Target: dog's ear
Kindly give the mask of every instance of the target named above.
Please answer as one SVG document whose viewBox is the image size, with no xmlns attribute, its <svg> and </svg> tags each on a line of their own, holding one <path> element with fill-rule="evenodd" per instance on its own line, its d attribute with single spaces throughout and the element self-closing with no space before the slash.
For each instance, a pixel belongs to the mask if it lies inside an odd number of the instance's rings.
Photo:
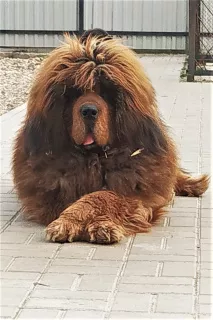
<svg viewBox="0 0 213 320">
<path fill-rule="evenodd" d="M 120 143 L 126 142 L 127 145 L 133 149 L 143 148 L 149 152 L 155 154 L 162 154 L 168 150 L 168 143 L 166 137 L 164 133 L 165 127 L 164 123 L 161 120 L 145 116 L 141 113 L 141 114 L 126 104 L 125 96 L 121 91 L 118 97 L 116 111 L 116 119 L 117 135 L 119 138 Z"/>
<path fill-rule="evenodd" d="M 68 142 L 68 134 L 64 122 L 64 110 L 67 100 L 66 95 L 61 92 L 60 88 L 53 88 L 51 93 L 51 97 L 47 106 L 45 106 L 44 112 L 39 111 L 28 116 L 24 126 L 24 132 L 23 130 L 24 139 L 24 143 L 25 151 L 29 154 L 37 154 L 41 152 L 47 152 L 57 153 L 61 151 L 65 146 Z"/>
<path fill-rule="evenodd" d="M 81 43 L 85 43 L 89 36 L 90 37 L 96 37 L 100 39 L 104 38 L 106 39 L 110 39 L 112 38 L 107 32 L 102 29 L 98 28 L 94 28 L 96 29 L 90 29 L 84 32 L 82 36 L 80 37 L 80 41 Z"/>
</svg>

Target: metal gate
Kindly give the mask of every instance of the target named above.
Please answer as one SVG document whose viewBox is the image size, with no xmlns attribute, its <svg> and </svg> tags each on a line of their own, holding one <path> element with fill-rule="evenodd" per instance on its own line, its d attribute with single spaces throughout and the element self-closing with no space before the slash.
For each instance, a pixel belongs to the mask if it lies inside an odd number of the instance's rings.
<svg viewBox="0 0 213 320">
<path fill-rule="evenodd" d="M 194 81 L 194 76 L 198 75 L 203 76 L 208 76 L 213 75 L 213 0 L 189 0 L 189 47 L 188 70 L 187 81 Z"/>
</svg>

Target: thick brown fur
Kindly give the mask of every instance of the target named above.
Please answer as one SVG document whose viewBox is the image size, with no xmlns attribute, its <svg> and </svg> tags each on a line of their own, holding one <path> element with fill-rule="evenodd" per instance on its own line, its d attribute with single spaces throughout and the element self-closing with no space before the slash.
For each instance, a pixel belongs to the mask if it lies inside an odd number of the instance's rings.
<svg viewBox="0 0 213 320">
<path fill-rule="evenodd" d="M 160 118 L 155 98 L 155 92 L 136 55 L 126 47 L 103 32 L 94 30 L 86 33 L 81 38 L 65 36 L 67 42 L 52 52 L 42 65 L 30 92 L 26 117 L 15 142 L 13 161 L 14 180 L 18 195 L 22 202 L 26 218 L 48 226 L 47 231 L 47 239 L 55 241 L 74 241 L 79 240 L 102 243 L 118 242 L 122 237 L 141 232 L 147 232 L 158 218 L 165 212 L 164 208 L 170 201 L 174 192 L 178 195 L 191 196 L 199 196 L 208 188 L 208 176 L 193 178 L 183 172 L 179 166 L 175 145 L 169 135 L 166 127 Z M 82 105 L 96 105 L 98 116 L 93 125 L 87 123 L 80 115 Z M 96 145 L 92 149 L 84 147 L 84 141 L 89 134 L 92 132 Z"/>
</svg>

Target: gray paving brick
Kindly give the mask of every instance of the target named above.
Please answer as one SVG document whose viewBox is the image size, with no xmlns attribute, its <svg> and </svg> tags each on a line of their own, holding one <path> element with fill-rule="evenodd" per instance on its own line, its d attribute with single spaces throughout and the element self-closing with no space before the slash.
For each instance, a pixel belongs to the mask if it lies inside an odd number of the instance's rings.
<svg viewBox="0 0 213 320">
<path fill-rule="evenodd" d="M 18 308 L 11 306 L 1 306 L 0 315 L 1 319 L 7 318 L 12 319 L 15 315 L 18 310 Z"/>
<path fill-rule="evenodd" d="M 87 265 L 81 266 L 83 265 L 79 266 L 73 265 L 69 266 L 65 265 L 66 266 L 61 266 L 55 265 L 57 266 L 50 266 L 50 268 L 48 270 L 49 273 L 63 273 L 76 274 L 76 273 L 81 275 L 86 274 L 115 274 L 113 275 L 117 274 L 118 269 L 117 267 L 109 266 L 86 266 Z"/>
<path fill-rule="evenodd" d="M 204 239 L 211 239 L 212 237 L 212 232 L 211 234 L 212 230 L 212 229 L 211 227 L 207 227 L 201 226 L 201 237 Z"/>
<path fill-rule="evenodd" d="M 37 279 L 40 274 L 40 273 L 31 272 L 33 273 L 24 272 L 20 272 L 16 271 L 14 272 L 1 272 L 0 275 L 0 279 L 17 280 L 29 280 L 33 281 Z"/>
<path fill-rule="evenodd" d="M 174 250 L 174 252 L 181 251 L 179 250 L 185 251 L 185 250 L 189 251 L 193 251 L 195 248 L 196 243 L 195 239 L 191 238 L 180 239 L 170 238 L 171 239 L 167 239 L 166 248 L 166 249 L 170 249 Z"/>
<path fill-rule="evenodd" d="M 131 275 L 129 276 L 123 276 L 121 280 L 121 283 L 126 284 L 141 284 L 160 285 L 185 285 L 192 285 L 193 283 L 193 279 L 189 277 L 167 277 L 159 276 L 161 277 L 153 276 L 139 276 Z"/>
<path fill-rule="evenodd" d="M 124 292 L 146 293 L 154 293 L 152 294 L 159 293 L 179 293 L 186 294 L 184 293 L 192 294 L 193 290 L 193 287 L 189 285 L 167 285 L 169 284 L 162 285 L 164 284 L 159 285 L 156 280 L 156 282 L 153 286 L 153 284 L 120 284 L 119 289 L 119 291 Z"/>
<path fill-rule="evenodd" d="M 116 296 L 114 304 L 112 308 L 113 311 L 119 311 L 117 310 L 124 311 L 140 311 L 147 312 L 148 310 L 150 295 L 148 294 L 141 294 L 118 292 L 117 296 Z"/>
<path fill-rule="evenodd" d="M 199 298 L 199 302 L 202 304 L 212 304 L 213 302 L 213 294 L 211 291 L 211 295 L 209 294 L 200 294 Z"/>
<path fill-rule="evenodd" d="M 205 217 L 206 218 L 213 217 L 213 209 L 202 209 L 201 212 L 201 217 L 204 218 Z"/>
<path fill-rule="evenodd" d="M 157 264 L 157 262 L 148 262 L 146 261 L 141 264 L 141 262 L 139 261 L 129 261 L 124 272 L 124 275 L 132 275 L 134 272 L 134 275 L 148 275 L 150 276 L 155 275 Z"/>
<path fill-rule="evenodd" d="M 41 309 L 36 308 L 34 309 L 22 309 L 17 318 L 18 319 L 53 319 L 57 318 L 58 313 L 59 315 L 59 310 Z"/>
<path fill-rule="evenodd" d="M 162 293 L 158 295 L 158 300 L 157 305 L 156 312 L 161 312 L 170 313 L 168 312 L 175 313 L 191 313 L 192 311 L 192 295 L 176 294 L 162 294 Z"/>
<path fill-rule="evenodd" d="M 159 231 L 164 234 L 164 236 L 174 235 L 173 236 L 173 237 L 186 238 L 191 238 L 195 237 L 195 232 L 192 227 L 185 227 L 187 226 L 178 227 L 170 226 L 169 228 L 167 227 L 160 227 L 156 226 L 155 229 L 156 230 L 152 233 L 156 233 L 156 231 Z"/>
<path fill-rule="evenodd" d="M 210 278 L 203 278 L 205 277 L 201 278 L 200 283 L 200 294 L 212 294 L 212 280 L 211 276 Z"/>
<path fill-rule="evenodd" d="M 170 221 L 170 226 L 173 227 L 194 227 L 195 225 L 195 220 L 194 218 L 182 217 L 172 217 Z"/>
<path fill-rule="evenodd" d="M 81 300 L 95 300 L 97 301 L 102 300 L 106 301 L 108 297 L 109 293 L 108 292 L 92 291 L 72 291 L 69 289 L 54 289 L 41 286 L 40 286 L 36 288 L 35 288 L 31 295 L 32 298 L 44 298 L 48 297 L 48 299 L 55 299 L 60 298 L 65 299 L 76 300 L 74 299 Z"/>
<path fill-rule="evenodd" d="M 97 247 L 95 250 L 94 254 L 92 258 L 94 260 L 96 259 L 101 260 L 105 260 L 107 256 L 107 260 L 122 260 L 124 254 L 124 250 L 123 247 L 113 247 L 109 248 L 105 247 Z M 110 262 L 110 264 L 114 264 L 114 262 Z"/>
<path fill-rule="evenodd" d="M 71 274 L 67 275 L 67 273 L 63 274 L 64 273 L 60 273 L 60 275 L 57 273 L 44 273 L 41 277 L 38 283 L 39 286 L 39 284 L 42 286 L 46 286 L 50 288 L 69 289 L 70 289 L 73 283 L 78 276 L 77 274 Z"/>
<path fill-rule="evenodd" d="M 201 313 L 199 315 L 201 320 L 202 319 L 206 319 L 210 320 L 212 317 L 212 312 L 210 313 L 203 313 L 205 314 Z"/>
<path fill-rule="evenodd" d="M 64 319 L 103 319 L 104 312 L 94 311 L 89 310 L 85 311 L 80 311 L 70 310 L 66 312 Z"/>
<path fill-rule="evenodd" d="M 28 289 L 26 288 L 12 288 L 8 287 L 10 288 L 4 288 L 2 291 L 3 295 L 2 293 L 0 304 L 1 302 L 1 306 L 6 306 L 4 307 L 11 306 L 18 307 L 26 295 L 28 291 Z"/>
<path fill-rule="evenodd" d="M 57 257 L 52 264 L 52 266 L 87 266 L 88 268 L 93 267 L 100 267 L 98 266 L 107 267 L 111 267 L 115 268 L 120 266 L 120 261 L 113 261 L 113 263 L 107 259 L 108 260 L 99 260 L 75 259 L 61 259 Z"/>
<path fill-rule="evenodd" d="M 17 279 L 19 280 L 13 279 L 1 279 L 1 288 L 26 288 L 30 289 L 30 288 L 32 285 L 32 281 L 30 280 L 25 280 L 21 279 L 23 280 Z"/>
<path fill-rule="evenodd" d="M 211 271 L 208 269 L 204 269 L 202 267 L 200 273 L 202 278 L 210 278 L 211 276 Z"/>
<path fill-rule="evenodd" d="M 2 256 L 1 259 L 1 264 L 0 265 L 1 271 L 5 270 L 9 264 L 13 261 L 13 258 L 4 256 Z"/>
<path fill-rule="evenodd" d="M 56 299 L 30 298 L 26 303 L 25 307 L 30 308 L 44 308 L 53 310 L 56 309 L 60 309 L 65 310 L 63 309 L 78 310 L 99 310 L 104 311 L 105 305 L 105 301 L 99 300 L 98 303 L 94 300 L 82 300 L 75 299 L 75 300 L 59 298 Z"/>
<path fill-rule="evenodd" d="M 184 314 L 166 313 L 153 313 L 135 312 L 131 312 L 125 311 L 127 312 L 119 311 L 116 311 L 112 312 L 109 318 L 110 320 L 123 319 L 171 319 L 182 319 L 180 320 L 187 319 L 194 319 L 192 315 L 190 313 Z"/>
<path fill-rule="evenodd" d="M 211 315 L 212 313 L 212 305 L 210 304 L 200 304 L 199 308 L 199 312 L 202 314 L 206 314 Z"/>
<path fill-rule="evenodd" d="M 137 248 L 133 247 L 130 254 L 129 259 L 132 260 L 138 260 L 161 261 L 194 261 L 195 250 L 183 250 L 179 247 L 176 248 L 176 250 L 172 249 L 169 249 L 165 248 L 165 250 L 147 250 L 151 247 L 148 247 L 146 251 L 140 248 Z M 151 257 L 150 255 L 151 252 Z"/>
<path fill-rule="evenodd" d="M 1 243 L 12 243 L 10 244 L 24 243 L 28 240 L 31 235 L 32 237 L 32 234 L 30 233 L 25 233 L 25 232 L 20 234 L 20 232 L 9 232 L 5 231 L 1 236 Z"/>
<path fill-rule="evenodd" d="M 193 277 L 195 272 L 195 264 L 192 262 L 164 262 L 163 272 L 163 276 L 189 276 Z"/>
<path fill-rule="evenodd" d="M 35 272 L 42 272 L 48 263 L 49 261 L 49 259 L 45 258 L 15 258 L 14 262 L 11 265 L 8 270 L 10 271 Z"/>
<path fill-rule="evenodd" d="M 13 213 L 18 211 L 20 207 L 20 204 L 19 204 L 15 202 L 2 202 L 1 204 L 1 208 L 2 212 L 12 211 Z"/>
<path fill-rule="evenodd" d="M 82 276 L 80 284 L 78 290 L 92 290 L 92 291 L 96 290 L 101 292 L 102 291 L 111 291 L 112 289 L 115 278 L 114 275 L 106 275 L 102 274 L 100 275 L 84 275 Z"/>
<path fill-rule="evenodd" d="M 212 250 L 205 250 L 201 252 L 201 261 L 204 262 L 211 262 L 213 261 Z M 210 247 L 209 249 L 211 249 Z"/>
<path fill-rule="evenodd" d="M 67 246 L 63 246 L 58 255 L 59 258 L 72 258 L 81 259 L 85 258 L 85 260 L 90 253 L 92 248 L 92 246 L 74 246 L 71 245 Z"/>
</svg>

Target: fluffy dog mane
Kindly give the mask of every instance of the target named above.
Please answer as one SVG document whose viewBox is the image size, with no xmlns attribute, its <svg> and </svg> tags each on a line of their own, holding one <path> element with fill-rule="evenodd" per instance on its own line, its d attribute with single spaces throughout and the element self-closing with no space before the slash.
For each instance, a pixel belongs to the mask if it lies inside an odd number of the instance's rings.
<svg viewBox="0 0 213 320">
<path fill-rule="evenodd" d="M 65 35 L 65 42 L 45 59 L 36 77 L 30 92 L 25 120 L 16 138 L 13 161 L 14 181 L 27 218 L 45 224 L 51 223 L 55 219 L 59 218 L 64 209 L 65 216 L 73 212 L 71 224 L 65 223 L 73 229 L 77 221 L 83 221 L 81 227 L 77 226 L 75 230 L 78 234 L 71 239 L 95 239 L 90 233 L 91 215 L 96 221 L 116 222 L 116 235 L 147 231 L 163 212 L 162 208 L 171 200 L 172 194 L 198 196 L 204 192 L 209 184 L 207 176 L 192 178 L 180 169 L 176 149 L 167 129 L 159 115 L 153 86 L 146 75 L 136 54 L 119 41 L 101 31 L 99 32 L 87 32 L 81 37 Z M 87 133 L 84 121 L 80 115 L 80 109 L 85 101 L 96 105 L 99 115 L 93 128 L 97 146 L 94 150 L 83 148 Z M 87 220 L 85 211 L 90 217 L 90 225 L 86 227 Z M 82 236 L 82 228 L 87 229 L 87 235 Z M 68 232 L 66 228 L 66 236 L 60 237 L 67 241 Z"/>
</svg>

